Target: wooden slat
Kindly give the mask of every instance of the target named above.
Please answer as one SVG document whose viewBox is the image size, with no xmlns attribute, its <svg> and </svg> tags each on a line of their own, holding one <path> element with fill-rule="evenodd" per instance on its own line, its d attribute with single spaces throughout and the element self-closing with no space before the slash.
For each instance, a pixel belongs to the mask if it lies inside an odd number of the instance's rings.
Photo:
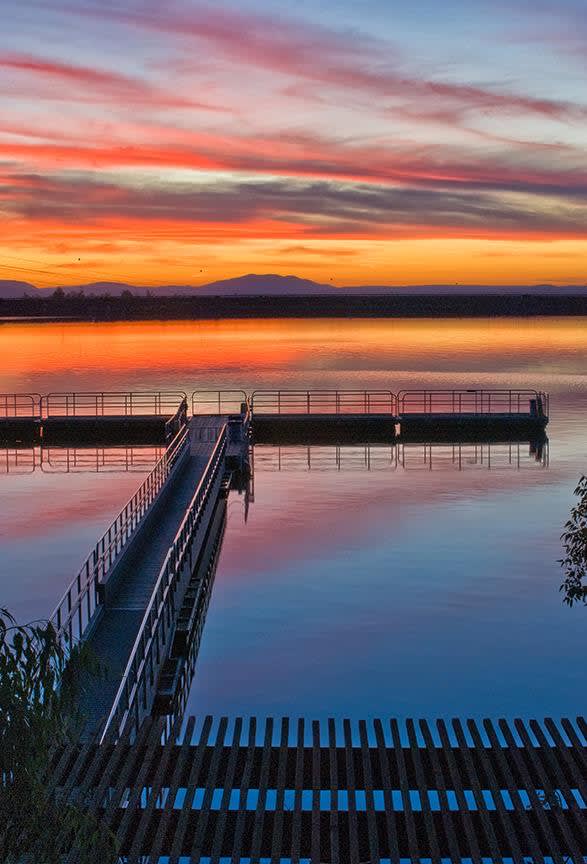
<svg viewBox="0 0 587 864">
<path fill-rule="evenodd" d="M 240 853 L 247 815 L 246 810 L 247 793 L 250 787 L 252 770 L 255 756 L 256 736 L 256 718 L 250 718 L 249 723 L 248 743 L 245 764 L 241 780 L 239 798 L 239 808 L 237 816 L 234 834 L 234 846 L 231 860 L 232 864 L 238 864 L 240 857 Z"/>
<path fill-rule="evenodd" d="M 356 803 L 354 765 L 351 727 L 350 720 L 344 718 L 343 723 L 343 732 L 345 751 L 345 761 L 347 777 L 348 814 L 349 844 L 349 858 L 350 864 L 359 864 L 360 859 L 358 841 L 357 818 Z"/>
<path fill-rule="evenodd" d="M 505 806 L 501 793 L 500 784 L 494 771 L 492 762 L 488 757 L 475 721 L 467 720 L 467 725 L 490 788 L 503 829 L 504 834 L 507 839 L 510 848 L 511 854 L 515 861 L 523 861 L 523 856 L 514 825 L 509 812 Z"/>
<path fill-rule="evenodd" d="M 331 809 L 329 818 L 331 859 L 333 862 L 340 860 L 339 849 L 339 822 L 338 799 L 338 771 L 336 745 L 336 727 L 334 718 L 328 719 L 329 765 L 329 784 L 331 800 Z"/>
<path fill-rule="evenodd" d="M 513 777 L 509 755 L 509 748 L 505 752 L 500 744 L 494 727 L 490 720 L 484 718 L 483 726 L 489 739 L 492 749 L 492 753 L 496 756 L 500 771 L 504 779 L 506 788 L 515 811 L 519 818 L 526 843 L 534 864 L 539 864 L 544 861 L 544 857 L 539 847 L 535 833 L 529 824 L 527 817 L 527 812 L 519 793 L 518 787 Z"/>
<path fill-rule="evenodd" d="M 413 810 L 410 797 L 410 792 L 405 761 L 398 724 L 395 719 L 391 719 L 390 724 L 395 760 L 404 810 L 404 818 L 407 830 L 408 846 L 410 857 L 417 861 L 420 857 L 419 840 L 416 830 L 414 819 Z"/>
<path fill-rule="evenodd" d="M 378 860 L 380 856 L 376 814 L 375 807 L 373 779 L 373 774 L 371 762 L 371 755 L 369 746 L 366 722 L 363 720 L 359 720 L 359 732 L 362 760 L 366 800 L 369 847 L 369 852 L 371 860 Z"/>
<path fill-rule="evenodd" d="M 491 856 L 497 861 L 500 856 L 499 845 L 496 838 L 491 820 L 488 815 L 487 806 L 481 791 L 481 785 L 467 744 L 462 726 L 458 719 L 453 719 L 452 724 L 461 753 L 464 757 L 465 765 L 469 779 L 469 783 L 479 812 L 483 828 Z"/>
<path fill-rule="evenodd" d="M 321 785 L 320 744 L 320 723 L 316 720 L 312 722 L 312 802 L 311 825 L 311 861 L 321 861 L 321 841 L 320 796 Z"/>
<path fill-rule="evenodd" d="M 251 852 L 251 856 L 253 860 L 261 856 L 263 833 L 267 801 L 267 793 L 272 742 L 274 718 L 268 717 L 265 722 L 264 744 L 262 758 L 258 792 L 258 799 L 253 828 L 253 834 Z"/>
<path fill-rule="evenodd" d="M 563 857 L 549 822 L 546 816 L 541 802 L 538 797 L 527 767 L 521 754 L 521 749 L 516 744 L 512 733 L 505 719 L 499 719 L 498 724 L 509 748 L 510 756 L 515 763 L 524 784 L 524 788 L 529 797 L 532 809 L 535 810 L 546 842 L 546 848 L 557 864 L 563 864 Z"/>
<path fill-rule="evenodd" d="M 149 829 L 157 801 L 163 785 L 163 780 L 174 744 L 174 737 L 170 734 L 162 752 L 159 750 L 159 760 L 156 766 L 156 771 L 152 783 L 149 797 L 147 804 L 142 813 L 140 820 L 130 847 L 127 864 L 139 864 L 139 856 L 145 844 L 145 839 L 148 834 Z"/>
<path fill-rule="evenodd" d="M 434 744 L 429 726 L 425 720 L 420 720 L 420 727 L 431 762 L 442 815 L 442 819 L 450 853 L 453 860 L 459 862 L 462 856 L 459 848 L 458 839 L 458 833 L 455 829 L 453 814 L 449 808 L 449 804 L 447 794 L 447 786 L 442 767 L 439 760 L 436 746 Z"/>
<path fill-rule="evenodd" d="M 195 725 L 195 717 L 190 716 L 188 720 L 182 743 L 174 767 L 169 786 L 169 793 L 161 814 L 159 826 L 149 853 L 154 862 L 158 861 L 164 850 L 164 843 L 175 801 L 188 761 L 192 747 L 191 742 Z"/>
<path fill-rule="evenodd" d="M 122 789 L 114 795 L 109 805 L 110 819 L 114 816 L 115 808 L 120 807 L 120 793 L 125 786 L 129 786 L 131 790 L 127 806 L 123 810 L 123 814 L 117 829 L 117 835 L 120 845 L 124 849 L 130 845 L 132 824 L 135 820 L 136 812 L 140 809 L 142 793 L 148 774 L 159 749 L 156 745 L 160 742 L 162 731 L 161 722 L 156 721 L 151 724 L 151 728 L 146 743 L 146 750 L 142 761 L 136 766 L 132 776 L 136 778 L 133 782 L 129 771 L 125 771 L 122 778 Z"/>
<path fill-rule="evenodd" d="M 192 758 L 192 764 L 186 787 L 186 793 L 174 834 L 173 841 L 171 845 L 169 864 L 178 864 L 178 860 L 183 851 L 184 839 L 189 819 L 192 813 L 192 804 L 200 776 L 203 759 L 212 725 L 212 716 L 207 716 L 204 721 L 199 740 Z"/>
<path fill-rule="evenodd" d="M 421 758 L 421 750 L 417 738 L 413 720 L 406 720 L 406 726 L 408 735 L 408 739 L 416 774 L 416 779 L 427 836 L 426 852 L 426 856 L 432 859 L 433 864 L 440 864 L 440 860 L 441 856 L 435 829 L 430 803 L 428 796 L 428 791 Z"/>
<path fill-rule="evenodd" d="M 468 853 L 467 857 L 471 858 L 475 864 L 481 864 L 481 855 L 478 841 L 473 828 L 466 799 L 464 795 L 464 789 L 446 727 L 444 720 L 438 720 L 436 724 L 440 736 L 441 742 L 448 764 L 451 781 L 455 794 L 460 812 L 460 818 L 461 822 L 464 826 L 468 845 Z"/>
<path fill-rule="evenodd" d="M 221 856 L 226 825 L 228 817 L 229 807 L 231 797 L 234 786 L 234 780 L 242 730 L 243 720 L 239 717 L 235 720 L 232 744 L 230 750 L 226 772 L 224 780 L 222 796 L 219 813 L 216 822 L 215 834 L 212 843 L 211 856 L 212 864 L 216 864 Z"/>
<path fill-rule="evenodd" d="M 219 724 L 210 765 L 205 778 L 206 787 L 199 816 L 191 845 L 191 860 L 198 861 L 203 852 L 204 840 L 210 814 L 214 792 L 217 786 L 217 778 L 220 760 L 223 753 L 224 743 L 228 722 L 228 717 L 221 717 Z"/>
<path fill-rule="evenodd" d="M 587 750 L 581 743 L 575 729 L 572 724 L 567 718 L 560 721 L 564 730 L 573 746 L 573 754 L 581 764 L 582 768 L 582 776 L 587 777 Z M 587 804 L 587 797 L 583 796 L 586 802 Z"/>
<path fill-rule="evenodd" d="M 384 733 L 381 721 L 378 719 L 374 721 L 374 727 L 376 739 L 380 773 L 382 778 L 385 812 L 385 817 L 386 833 L 388 844 L 388 854 L 392 861 L 399 861 L 400 855 L 398 840 L 396 818 L 391 799 L 391 778 L 389 766 L 388 751 L 385 745 Z"/>
<path fill-rule="evenodd" d="M 289 719 L 285 716 L 281 721 L 281 728 L 278 761 L 277 780 L 276 812 L 275 814 L 271 848 L 271 860 L 272 864 L 279 864 L 282 855 L 283 841 L 283 832 L 285 801 L 285 792 L 289 730 Z"/>
<path fill-rule="evenodd" d="M 573 787 L 578 789 L 587 804 L 587 759 L 584 750 L 577 737 L 573 738 L 566 729 L 565 731 L 573 747 L 568 747 L 564 741 L 558 728 L 551 718 L 545 718 L 544 725 L 555 743 L 557 756 L 561 755 L 567 765 L 568 770 L 569 782 Z M 577 764 L 577 759 L 572 756 L 578 757 L 579 764 Z"/>
<path fill-rule="evenodd" d="M 515 719 L 514 724 L 525 747 L 525 754 L 529 755 L 529 760 L 533 765 L 536 772 L 539 777 L 544 791 L 548 791 L 550 780 L 536 749 L 532 744 L 524 724 L 520 719 Z M 570 852 L 573 857 L 580 861 L 581 854 L 572 831 L 571 831 L 564 811 L 556 807 L 551 810 L 554 814 L 567 847 L 565 852 Z M 567 799 L 571 807 L 573 798 L 561 770 L 556 771 L 558 779 L 555 781 Z M 549 750 L 547 745 L 545 753 Z M 542 736 L 545 744 L 544 736 Z"/>
<path fill-rule="evenodd" d="M 301 853 L 301 790 L 303 789 L 304 777 L 304 719 L 299 717 L 297 725 L 296 758 L 295 777 L 294 806 L 292 821 L 292 828 L 291 851 L 292 864 L 299 864 Z"/>
</svg>

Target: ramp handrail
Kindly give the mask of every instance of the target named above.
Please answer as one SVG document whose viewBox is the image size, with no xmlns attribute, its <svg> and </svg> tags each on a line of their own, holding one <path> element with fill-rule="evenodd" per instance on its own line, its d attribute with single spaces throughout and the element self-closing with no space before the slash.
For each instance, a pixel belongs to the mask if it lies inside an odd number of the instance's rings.
<svg viewBox="0 0 587 864">
<path fill-rule="evenodd" d="M 180 391 L 65 391 L 63 392 L 52 392 L 41 397 L 41 408 L 43 417 L 92 417 L 115 416 L 173 416 L 187 398 L 186 392 Z"/>
<path fill-rule="evenodd" d="M 35 419 L 41 419 L 41 404 L 42 398 L 40 394 L 36 393 L 0 393 L 0 419 L 14 419 L 18 418 Z"/>
<path fill-rule="evenodd" d="M 191 549 L 191 544 L 199 526 L 213 489 L 222 476 L 228 438 L 226 423 L 222 428 L 215 446 L 197 488 L 160 570 L 111 709 L 101 736 L 100 743 L 113 735 L 116 740 L 125 730 L 130 716 L 137 730 L 141 720 L 141 712 L 147 711 L 148 693 L 157 686 L 157 668 L 161 662 L 175 624 L 175 592 Z"/>
<path fill-rule="evenodd" d="M 251 413 L 266 414 L 383 414 L 396 415 L 396 395 L 388 390 L 343 390 L 314 389 L 310 390 L 255 390 L 251 397 Z"/>
<path fill-rule="evenodd" d="M 66 590 L 50 617 L 57 635 L 65 651 L 82 638 L 99 605 L 98 587 L 115 562 L 163 487 L 172 470 L 189 446 L 189 427 L 185 426 L 176 436 L 137 491 L 119 513 L 99 540 Z"/>
<path fill-rule="evenodd" d="M 205 415 L 217 415 L 240 414 L 243 404 L 248 405 L 249 399 L 247 393 L 243 390 L 235 389 L 233 390 L 194 390 L 191 396 L 192 412 L 192 416 Z"/>
<path fill-rule="evenodd" d="M 484 414 L 535 414 L 539 416 L 548 416 L 549 398 L 545 392 L 528 389 L 472 389 L 451 390 L 447 389 L 405 390 L 400 391 L 397 396 L 398 412 L 400 417 L 411 414 Z"/>
</svg>

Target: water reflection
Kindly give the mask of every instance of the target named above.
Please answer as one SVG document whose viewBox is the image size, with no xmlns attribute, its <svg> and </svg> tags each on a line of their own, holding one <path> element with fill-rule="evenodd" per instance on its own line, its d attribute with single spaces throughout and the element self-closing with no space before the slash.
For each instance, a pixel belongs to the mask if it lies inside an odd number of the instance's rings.
<svg viewBox="0 0 587 864">
<path fill-rule="evenodd" d="M 72 447 L 60 448 L 54 447 L 8 448 L 0 449 L 0 474 L 25 474 L 40 471 L 50 474 L 71 473 L 135 473 L 144 474 L 151 470 L 164 452 L 164 447 L 126 446 L 122 447 Z"/>
<path fill-rule="evenodd" d="M 256 445 L 250 449 L 250 462 L 254 479 L 255 467 L 268 471 L 374 471 L 449 470 L 460 471 L 476 469 L 487 470 L 520 470 L 536 468 L 545 469 L 549 467 L 549 444 L 547 436 L 537 441 L 450 443 L 441 442 L 352 445 L 294 445 L 284 446 Z"/>
</svg>

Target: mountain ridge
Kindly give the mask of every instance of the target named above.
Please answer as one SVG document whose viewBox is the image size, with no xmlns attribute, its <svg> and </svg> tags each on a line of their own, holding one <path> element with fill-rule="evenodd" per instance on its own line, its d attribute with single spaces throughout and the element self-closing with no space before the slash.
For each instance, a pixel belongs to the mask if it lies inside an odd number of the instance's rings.
<svg viewBox="0 0 587 864">
<path fill-rule="evenodd" d="M 43 288 L 29 282 L 14 280 L 0 280 L 0 299 L 22 298 L 24 294 L 36 297 L 48 297 L 59 287 L 66 295 L 82 292 L 89 297 L 109 296 L 118 298 L 127 291 L 138 297 L 144 296 L 167 297 L 175 296 L 244 297 L 341 296 L 472 295 L 489 295 L 580 296 L 587 295 L 587 285 L 572 286 L 568 285 L 539 284 L 527 286 L 513 285 L 483 285 L 439 284 L 408 286 L 374 285 L 344 286 L 322 283 L 292 275 L 270 274 L 246 274 L 242 276 L 218 280 L 198 286 L 189 284 L 148 286 L 112 281 L 101 281 Z"/>
</svg>

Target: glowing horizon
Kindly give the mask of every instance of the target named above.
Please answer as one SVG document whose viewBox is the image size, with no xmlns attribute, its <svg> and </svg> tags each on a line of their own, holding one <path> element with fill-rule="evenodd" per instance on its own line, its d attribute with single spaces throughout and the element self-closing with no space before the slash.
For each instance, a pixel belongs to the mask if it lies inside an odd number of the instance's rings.
<svg viewBox="0 0 587 864">
<path fill-rule="evenodd" d="M 360 7 L 346 0 L 318 8 L 300 3 L 294 15 L 282 0 L 247 0 L 241 4 L 176 1 L 161 9 L 135 0 L 109 4 L 92 0 L 48 0 L 13 9 L 0 38 L 0 88 L 3 110 L 0 132 L 0 279 L 21 280 L 45 286 L 112 280 L 144 285 L 199 284 L 252 272 L 290 273 L 335 285 L 499 284 L 585 284 L 587 280 L 587 99 L 585 87 L 587 33 L 580 0 L 564 0 L 556 5 L 517 0 L 509 4 L 447 0 L 440 14 L 437 2 L 426 0 L 417 9 L 371 0 Z"/>
</svg>

